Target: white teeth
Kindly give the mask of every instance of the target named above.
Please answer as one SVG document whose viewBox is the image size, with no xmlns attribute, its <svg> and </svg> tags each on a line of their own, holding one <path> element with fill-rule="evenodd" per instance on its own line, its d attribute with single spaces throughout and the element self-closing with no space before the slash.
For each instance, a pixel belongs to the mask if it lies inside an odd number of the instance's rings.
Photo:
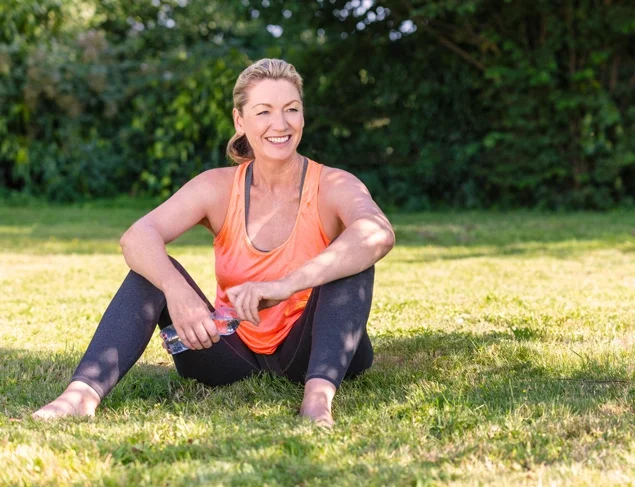
<svg viewBox="0 0 635 487">
<path fill-rule="evenodd" d="M 270 137 L 266 139 L 273 143 L 283 143 L 289 140 L 290 136 L 286 136 L 282 137 Z"/>
</svg>

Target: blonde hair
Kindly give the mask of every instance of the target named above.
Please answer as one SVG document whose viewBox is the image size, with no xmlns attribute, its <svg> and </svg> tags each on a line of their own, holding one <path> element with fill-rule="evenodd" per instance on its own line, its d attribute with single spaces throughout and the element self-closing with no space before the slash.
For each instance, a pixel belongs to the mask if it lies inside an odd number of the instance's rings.
<svg viewBox="0 0 635 487">
<path fill-rule="evenodd" d="M 249 89 L 256 83 L 264 79 L 285 80 L 293 84 L 298 90 L 302 101 L 303 95 L 303 82 L 301 77 L 297 72 L 294 66 L 281 59 L 274 59 L 266 58 L 255 62 L 245 69 L 239 76 L 233 90 L 233 100 L 234 106 L 242 116 L 244 107 L 247 102 Z M 226 153 L 229 158 L 238 164 L 254 159 L 254 154 L 245 134 L 240 134 L 236 133 L 228 143 Z"/>
</svg>

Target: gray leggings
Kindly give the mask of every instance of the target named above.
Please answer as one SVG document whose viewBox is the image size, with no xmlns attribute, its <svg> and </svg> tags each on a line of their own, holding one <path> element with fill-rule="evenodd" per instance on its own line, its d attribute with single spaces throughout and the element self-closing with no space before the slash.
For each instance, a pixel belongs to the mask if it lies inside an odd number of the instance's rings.
<svg viewBox="0 0 635 487">
<path fill-rule="evenodd" d="M 373 351 L 366 327 L 371 305 L 374 277 L 374 266 L 361 273 L 331 282 L 315 288 L 302 315 L 293 326 L 289 334 L 272 355 L 257 354 L 250 350 L 237 334 L 221 337 L 220 341 L 206 350 L 188 350 L 172 357 L 179 375 L 213 386 L 229 384 L 265 370 L 286 377 L 291 381 L 302 383 L 313 378 L 326 379 L 338 387 L 343 379 L 360 374 L 372 365 Z M 81 381 L 91 386 L 103 399 L 138 360 L 149 343 L 157 324 L 161 329 L 171 324 L 164 294 L 141 275 L 130 271 L 103 316 L 88 347 L 71 380 Z M 171 258 L 173 264 L 212 310 L 211 304 L 191 277 L 177 261 Z"/>
</svg>

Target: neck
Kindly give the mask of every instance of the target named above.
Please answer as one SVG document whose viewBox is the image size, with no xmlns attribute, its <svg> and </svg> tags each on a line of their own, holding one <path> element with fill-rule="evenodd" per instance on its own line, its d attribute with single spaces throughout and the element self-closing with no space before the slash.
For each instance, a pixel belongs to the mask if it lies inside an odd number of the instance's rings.
<svg viewBox="0 0 635 487">
<path fill-rule="evenodd" d="M 301 156 L 297 153 L 288 160 L 283 162 L 276 161 L 274 162 L 260 158 L 256 158 L 253 163 L 253 180 L 252 184 L 255 186 L 260 186 L 264 189 L 271 190 L 282 189 L 297 185 L 301 169 Z"/>
</svg>

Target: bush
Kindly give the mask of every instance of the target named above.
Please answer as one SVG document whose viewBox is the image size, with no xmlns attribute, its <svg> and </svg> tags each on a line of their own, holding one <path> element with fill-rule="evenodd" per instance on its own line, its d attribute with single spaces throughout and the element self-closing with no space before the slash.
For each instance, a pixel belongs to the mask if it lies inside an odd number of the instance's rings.
<svg viewBox="0 0 635 487">
<path fill-rule="evenodd" d="M 124 194 L 167 197 L 191 177 L 207 168 L 225 166 L 224 146 L 232 133 L 231 92 L 238 73 L 255 58 L 282 56 L 294 63 L 305 79 L 306 127 L 301 149 L 320 162 L 347 169 L 360 176 L 382 206 L 412 210 L 442 207 L 606 208 L 632 204 L 635 187 L 635 80 L 635 7 L 623 1 L 562 5 L 544 0 L 529 4 L 480 0 L 426 2 L 417 7 L 394 0 L 366 4 L 336 0 L 328 2 L 192 2 L 169 0 L 150 2 L 43 0 L 9 0 L 0 7 L 0 186 L 63 202 Z"/>
</svg>

